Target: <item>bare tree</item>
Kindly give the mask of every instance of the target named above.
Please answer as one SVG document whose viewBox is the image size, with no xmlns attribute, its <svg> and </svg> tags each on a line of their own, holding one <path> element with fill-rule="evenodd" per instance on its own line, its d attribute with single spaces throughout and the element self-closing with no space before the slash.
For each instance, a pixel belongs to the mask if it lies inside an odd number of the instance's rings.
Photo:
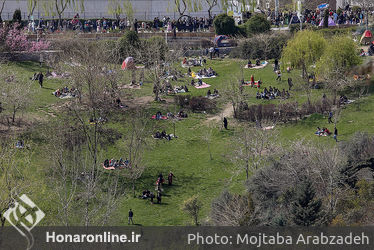
<svg viewBox="0 0 374 250">
<path fill-rule="evenodd" d="M 265 154 L 273 151 L 276 147 L 275 140 L 276 142 L 276 133 L 271 130 L 264 130 L 259 128 L 255 128 L 244 126 L 243 130 L 237 134 L 237 138 L 234 145 L 235 149 L 233 154 L 232 161 L 236 163 L 237 167 L 237 174 L 244 170 L 246 173 L 246 179 L 249 180 L 249 175 L 258 169 L 266 160 Z"/>
<path fill-rule="evenodd" d="M 251 198 L 249 194 L 245 195 L 232 194 L 228 191 L 224 190 L 219 197 L 212 202 L 212 206 L 210 216 L 213 225 L 218 226 L 240 226 L 250 224 L 250 218 L 252 214 L 254 209 L 254 205 Z"/>
<path fill-rule="evenodd" d="M 32 103 L 34 91 L 32 89 L 32 82 L 28 80 L 17 77 L 10 72 L 2 71 L 0 73 L 2 80 L 0 80 L 1 93 L 0 97 L 0 101 L 4 110 L 10 115 L 11 121 L 14 125 L 16 118 L 16 114 L 20 111 L 24 110 L 26 107 Z"/>
<path fill-rule="evenodd" d="M 134 114 L 132 114 L 129 123 L 129 130 L 125 138 L 126 150 L 125 149 L 129 162 L 129 167 L 123 170 L 122 169 L 124 176 L 130 180 L 132 185 L 133 197 L 136 197 L 135 190 L 136 192 L 136 182 L 142 175 L 146 167 L 143 161 L 143 154 L 146 146 L 148 146 L 146 140 L 149 136 L 148 129 L 149 124 L 147 114 L 139 110 L 135 110 Z"/>
<path fill-rule="evenodd" d="M 27 180 L 24 170 L 30 165 L 31 157 L 31 152 L 25 149 L 18 149 L 14 147 L 13 138 L 8 139 L 2 138 L 0 145 L 0 187 L 1 191 L 0 196 L 0 215 L 1 227 L 4 227 L 5 221 L 4 213 L 13 205 L 14 199 L 22 194 L 29 192 L 30 185 L 30 181 Z"/>
</svg>

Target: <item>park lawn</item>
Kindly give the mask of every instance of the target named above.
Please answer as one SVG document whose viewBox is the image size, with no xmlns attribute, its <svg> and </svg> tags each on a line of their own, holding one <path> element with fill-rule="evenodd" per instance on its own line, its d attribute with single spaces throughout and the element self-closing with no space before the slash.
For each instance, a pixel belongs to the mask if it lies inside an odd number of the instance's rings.
<svg viewBox="0 0 374 250">
<path fill-rule="evenodd" d="M 211 201 L 216 198 L 224 188 L 239 193 L 244 192 L 245 174 L 234 175 L 234 167 L 230 160 L 232 153 L 232 145 L 236 128 L 231 126 L 233 119 L 229 119 L 229 131 L 222 130 L 221 120 L 208 127 L 206 120 L 209 115 L 201 113 L 189 113 L 189 118 L 175 123 L 177 139 L 170 141 L 149 139 L 149 146 L 144 156 L 147 168 L 142 177 L 136 184 L 136 196 L 140 195 L 143 189 L 153 190 L 158 174 L 162 172 L 165 178 L 170 170 L 176 176 L 173 187 L 163 186 L 165 190 L 161 205 L 151 205 L 149 201 L 133 197 L 128 183 L 128 193 L 121 199 L 111 225 L 127 225 L 127 215 L 128 209 L 132 208 L 134 212 L 134 222 L 145 226 L 158 225 L 187 225 L 192 223 L 191 219 L 180 209 L 183 201 L 197 194 L 204 205 L 200 215 L 202 222 L 209 214 Z M 28 170 L 28 179 L 32 182 L 31 189 L 31 196 L 46 214 L 46 218 L 42 221 L 43 225 L 50 225 L 56 222 L 52 215 L 58 213 L 54 205 L 55 198 L 48 188 L 48 179 L 44 170 L 48 165 L 43 152 L 43 141 L 39 139 L 38 133 L 42 133 L 38 125 L 26 132 L 35 148 L 31 164 Z M 347 106 L 343 109 L 338 121 L 339 140 L 346 140 L 357 131 L 365 131 L 374 134 L 374 123 L 372 119 L 374 107 L 374 95 L 363 98 Z M 279 142 L 286 144 L 299 140 L 317 142 L 326 147 L 336 144 L 332 137 L 319 137 L 314 135 L 317 126 L 327 127 L 333 132 L 333 125 L 327 123 L 327 117 L 318 114 L 314 114 L 295 123 L 278 124 L 276 128 L 279 132 Z M 276 77 L 270 63 L 266 68 L 259 70 L 244 69 L 245 80 L 249 80 L 252 74 L 261 79 L 266 87 L 270 86 L 288 89 L 287 78 L 291 76 L 294 80 L 295 90 L 291 90 L 291 98 L 282 102 L 295 101 L 301 104 L 307 101 L 307 96 L 302 87 L 302 83 L 299 70 L 283 74 L 281 83 L 275 81 Z M 231 59 L 208 61 L 206 67 L 212 66 L 219 74 L 218 78 L 206 79 L 207 83 L 212 85 L 211 90 L 216 88 L 220 91 L 230 81 L 237 81 L 237 77 L 241 70 L 239 65 L 244 65 L 243 61 Z M 46 79 L 45 83 L 46 89 L 40 89 L 36 81 L 34 85 L 37 90 L 34 103 L 26 111 L 36 114 L 44 114 L 42 110 L 49 110 L 51 106 L 66 102 L 51 95 L 52 91 L 65 85 L 63 81 Z M 26 62 L 27 63 L 15 63 L 8 65 L 15 73 L 31 77 L 33 73 L 39 70 L 39 64 Z M 123 158 L 123 139 L 120 139 L 101 152 L 104 158 Z M 160 104 L 153 102 L 143 108 L 152 113 L 161 110 L 164 114 L 168 111 L 174 112 L 175 108 L 174 104 Z M 282 100 L 263 101 L 255 99 L 256 89 L 248 87 L 244 87 L 247 94 L 249 104 L 270 103 L 278 103 Z M 169 133 L 173 133 L 173 123 L 169 121 L 149 121 L 159 130 L 165 129 Z M 144 87 L 139 91 L 133 89 L 134 96 L 152 96 L 152 87 L 150 82 L 146 82 Z M 124 134 L 128 129 L 122 124 L 109 121 L 105 126 Z M 311 96 L 312 100 L 320 99 L 326 90 L 311 90 Z M 192 96 L 206 95 L 207 89 L 199 90 L 189 86 Z M 202 138 L 211 130 L 210 144 L 213 160 L 210 159 L 207 141 Z M 223 98 L 218 98 L 219 108 L 228 102 Z M 181 81 L 188 85 L 191 79 L 186 77 Z"/>
</svg>

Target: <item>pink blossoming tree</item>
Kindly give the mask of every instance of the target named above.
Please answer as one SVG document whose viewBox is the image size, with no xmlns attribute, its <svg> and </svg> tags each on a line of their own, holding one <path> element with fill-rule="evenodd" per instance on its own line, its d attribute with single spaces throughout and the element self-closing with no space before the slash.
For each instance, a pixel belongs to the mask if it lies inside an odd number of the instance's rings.
<svg viewBox="0 0 374 250">
<path fill-rule="evenodd" d="M 19 25 L 20 24 L 16 23 L 10 28 L 6 27 L 0 27 L 0 44 L 1 44 L 5 45 L 6 49 L 4 50 L 13 51 L 20 51 L 35 52 L 48 49 L 50 45 L 51 44 L 47 41 L 42 41 L 42 40 L 37 42 L 28 40 L 26 34 L 26 29 L 20 29 Z"/>
</svg>

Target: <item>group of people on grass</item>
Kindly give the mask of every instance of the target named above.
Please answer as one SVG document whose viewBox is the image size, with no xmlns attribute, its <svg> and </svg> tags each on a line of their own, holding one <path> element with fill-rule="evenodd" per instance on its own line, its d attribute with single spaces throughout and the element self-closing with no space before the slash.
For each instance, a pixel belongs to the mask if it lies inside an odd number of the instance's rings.
<svg viewBox="0 0 374 250">
<path fill-rule="evenodd" d="M 190 84 L 192 85 L 190 86 L 202 86 L 204 84 L 202 80 L 203 79 L 197 79 L 196 83 L 194 79 L 192 79 Z"/>
<path fill-rule="evenodd" d="M 173 135 L 171 134 L 167 134 L 165 130 L 162 130 L 162 132 L 157 131 L 153 136 L 154 139 L 165 139 L 169 141 L 172 139 Z"/>
<path fill-rule="evenodd" d="M 143 191 L 139 198 L 144 199 L 150 199 L 151 204 L 154 204 L 154 200 L 156 197 L 157 203 L 157 204 L 161 204 L 162 196 L 163 189 L 162 186 L 165 182 L 165 180 L 162 174 L 163 173 L 160 173 L 157 178 L 155 185 L 155 188 L 156 194 L 153 192 L 147 189 Z M 173 178 L 176 176 L 170 171 L 167 178 L 168 178 L 168 186 L 172 186 L 173 180 Z"/>
<path fill-rule="evenodd" d="M 329 129 L 325 127 L 321 129 L 320 127 L 317 127 L 317 132 L 316 130 L 315 135 L 322 136 L 330 136 L 332 133 L 328 130 Z M 334 128 L 334 132 L 333 137 L 336 142 L 338 142 L 337 135 L 338 137 L 338 130 L 335 126 Z"/>
<path fill-rule="evenodd" d="M 284 89 L 281 91 L 275 87 L 269 86 L 269 88 L 268 90 L 265 86 L 264 91 L 261 92 L 257 91 L 256 95 L 256 99 L 266 99 L 270 100 L 278 98 L 286 99 L 290 98 L 290 93 Z"/>
<path fill-rule="evenodd" d="M 208 69 L 204 68 L 199 70 L 196 75 L 199 77 L 208 77 L 208 78 L 210 77 L 217 76 L 217 74 L 210 66 Z"/>
<path fill-rule="evenodd" d="M 256 59 L 255 62 L 255 64 L 252 64 L 252 62 L 249 58 L 247 65 L 248 68 L 251 68 L 257 66 L 261 66 L 261 62 L 260 59 Z"/>
<path fill-rule="evenodd" d="M 64 88 L 58 89 L 52 93 L 55 96 L 59 98 L 70 97 L 77 97 L 79 95 L 79 91 L 76 88 L 72 87 L 69 89 L 66 85 Z"/>
<path fill-rule="evenodd" d="M 116 168 L 124 168 L 129 166 L 130 164 L 129 160 L 126 157 L 126 160 L 124 160 L 121 158 L 118 160 L 116 160 L 112 158 L 113 159 L 105 159 L 103 164 L 105 168 L 113 167 Z"/>
<path fill-rule="evenodd" d="M 200 56 L 197 60 L 197 58 L 192 58 L 188 59 L 185 57 L 182 62 L 182 66 L 187 67 L 199 66 L 203 66 L 204 63 L 206 63 L 206 59 L 201 57 Z M 189 73 L 191 71 L 190 67 L 189 69 Z"/>
<path fill-rule="evenodd" d="M 210 89 L 207 91 L 207 97 L 210 98 L 215 97 L 219 97 L 219 93 L 217 89 L 214 89 L 213 92 L 213 94 Z"/>
</svg>

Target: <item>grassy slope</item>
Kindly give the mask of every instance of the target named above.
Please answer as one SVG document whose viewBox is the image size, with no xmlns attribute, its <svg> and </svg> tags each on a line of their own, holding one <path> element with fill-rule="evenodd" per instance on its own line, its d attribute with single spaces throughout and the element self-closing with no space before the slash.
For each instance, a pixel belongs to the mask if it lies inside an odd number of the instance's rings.
<svg viewBox="0 0 374 250">
<path fill-rule="evenodd" d="M 231 152 L 230 143 L 232 139 L 234 130 L 224 131 L 220 129 L 220 123 L 215 124 L 211 141 L 213 156 L 214 160 L 210 160 L 206 142 L 201 139 L 208 128 L 204 122 L 206 115 L 202 114 L 191 114 L 189 118 L 176 124 L 176 133 L 180 138 L 169 142 L 163 141 L 154 141 L 155 145 L 146 152 L 147 169 L 137 186 L 137 195 L 145 188 L 153 189 L 157 174 L 161 172 L 166 176 L 171 169 L 176 177 L 174 187 L 166 187 L 162 205 L 151 205 L 149 201 L 133 198 L 129 195 L 122 199 L 113 224 L 118 225 L 126 224 L 127 210 L 133 208 L 135 215 L 135 222 L 144 225 L 184 225 L 190 223 L 190 219 L 179 209 L 183 201 L 195 194 L 199 195 L 203 204 L 202 219 L 208 215 L 211 201 L 226 187 L 237 192 L 243 191 L 241 183 L 245 179 L 244 174 L 230 179 L 232 175 L 232 165 L 227 157 Z M 363 131 L 374 132 L 374 125 L 371 118 L 374 107 L 374 96 L 369 96 L 361 100 L 359 110 L 356 104 L 350 105 L 343 110 L 338 126 L 340 139 L 344 140 L 357 131 Z M 320 137 L 314 136 L 315 127 L 327 126 L 331 131 L 332 127 L 327 124 L 327 118 L 320 115 L 313 115 L 297 123 L 278 126 L 280 133 L 280 140 L 284 142 L 302 139 L 320 141 L 330 146 L 335 142 L 329 137 Z M 53 219 L 47 215 L 56 213 L 52 202 L 54 198 L 49 195 L 42 169 L 48 164 L 40 155 L 41 147 L 37 147 L 28 178 L 34 183 L 32 197 L 47 214 L 44 224 L 49 224 Z M 65 102 L 49 94 L 55 89 L 65 85 L 63 80 L 46 80 L 46 89 L 40 90 L 36 81 L 34 87 L 39 89 L 35 96 L 35 103 L 28 109 L 28 113 L 48 118 L 42 110 L 52 111 L 49 106 Z M 238 61 L 232 60 L 208 62 L 207 67 L 211 66 L 218 72 L 219 77 L 205 81 L 212 85 L 211 89 L 217 88 L 222 89 L 229 80 L 234 80 L 240 71 Z M 245 79 L 249 80 L 251 74 L 255 74 L 256 81 L 260 77 L 266 87 L 271 85 L 281 89 L 287 87 L 288 73 L 284 74 L 282 83 L 277 83 L 272 68 L 269 66 L 261 70 L 244 70 Z M 14 71 L 25 76 L 31 77 L 39 68 L 38 64 L 28 63 L 18 63 L 8 66 Z M 119 141 L 105 152 L 108 158 L 114 157 L 118 159 L 121 155 Z M 246 86 L 244 90 L 250 94 L 248 103 L 271 103 L 279 101 L 261 101 L 254 98 L 256 90 Z M 291 92 L 291 101 L 306 102 L 306 94 L 301 91 Z M 151 95 L 152 88 L 150 83 L 146 83 L 144 88 L 135 95 Z M 172 122 L 155 121 L 160 128 L 164 128 L 168 131 L 172 131 Z M 301 82 L 299 72 L 295 71 L 290 75 L 299 90 Z M 191 95 L 205 95 L 207 89 L 200 90 L 191 88 Z M 320 98 L 324 90 L 312 90 L 313 99 Z M 107 125 L 122 131 L 126 130 L 119 124 L 109 124 Z M 191 80 L 185 77 L 180 84 L 189 82 Z M 157 104 L 152 104 L 153 109 L 159 108 Z M 222 98 L 219 102 L 223 104 Z M 172 105 L 170 110 L 174 110 Z"/>
</svg>

